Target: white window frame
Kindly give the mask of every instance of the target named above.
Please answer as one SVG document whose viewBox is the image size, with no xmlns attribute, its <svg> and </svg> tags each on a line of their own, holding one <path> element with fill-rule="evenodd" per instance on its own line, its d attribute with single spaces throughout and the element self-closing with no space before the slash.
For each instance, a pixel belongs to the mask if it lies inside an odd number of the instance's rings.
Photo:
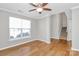
<svg viewBox="0 0 79 59">
<path fill-rule="evenodd" d="M 31 28 L 12 28 L 13 29 L 21 29 L 21 37 L 19 38 L 10 39 L 10 30 L 11 28 L 9 28 L 9 41 L 21 40 L 31 38 Z M 30 35 L 26 37 L 22 37 L 22 32 L 23 34 L 22 29 L 30 29 Z M 30 23 L 31 25 L 31 21 L 29 19 Z M 10 21 L 10 17 L 9 16 L 9 21 Z M 10 24 L 9 22 L 9 27 L 10 25 Z M 15 18 L 17 17 L 12 17 Z M 27 19 L 22 19 L 25 20 Z M 19 19 L 21 19 L 20 17 Z M 31 26 L 30 25 L 30 27 L 31 27 Z"/>
</svg>

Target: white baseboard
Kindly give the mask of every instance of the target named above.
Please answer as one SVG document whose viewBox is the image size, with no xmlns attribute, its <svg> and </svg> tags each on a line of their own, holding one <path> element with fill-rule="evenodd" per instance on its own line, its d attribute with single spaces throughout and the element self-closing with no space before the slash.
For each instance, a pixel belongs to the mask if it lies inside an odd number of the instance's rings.
<svg viewBox="0 0 79 59">
<path fill-rule="evenodd" d="M 72 41 L 70 40 L 66 39 L 68 40 L 66 41 Z"/>
<path fill-rule="evenodd" d="M 10 46 L 2 48 L 0 48 L 0 51 L 3 50 L 10 48 L 17 46 L 30 42 L 37 40 L 45 42 L 48 44 L 50 44 L 50 40 L 48 41 L 40 39 L 32 39 L 34 40 L 30 40 L 25 42 L 20 43 Z"/>
<path fill-rule="evenodd" d="M 30 40 L 25 42 L 19 43 L 11 46 L 3 47 L 5 48 L 0 48 L 0 51 L 3 50 L 10 48 L 21 45 L 32 41 L 36 41 L 34 40 Z"/>
<path fill-rule="evenodd" d="M 47 40 L 37 39 L 44 42 L 48 44 L 50 44 L 50 40 Z"/>
<path fill-rule="evenodd" d="M 71 48 L 71 50 L 78 51 L 79 51 L 79 49 Z"/>
<path fill-rule="evenodd" d="M 59 38 L 55 37 L 51 37 L 51 38 L 59 40 Z"/>
<path fill-rule="evenodd" d="M 59 38 L 54 37 L 50 37 L 57 40 L 59 40 Z M 72 41 L 70 40 L 66 39 L 68 40 L 66 41 Z"/>
</svg>

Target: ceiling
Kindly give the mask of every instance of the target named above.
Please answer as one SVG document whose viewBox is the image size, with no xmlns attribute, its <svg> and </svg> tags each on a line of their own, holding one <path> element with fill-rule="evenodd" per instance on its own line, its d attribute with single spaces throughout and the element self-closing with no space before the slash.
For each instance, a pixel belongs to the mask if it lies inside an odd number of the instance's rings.
<svg viewBox="0 0 79 59">
<path fill-rule="evenodd" d="M 79 6 L 79 4 L 77 3 L 50 3 L 46 6 L 52 9 L 52 11 L 43 11 L 42 14 L 40 14 L 36 11 L 30 12 L 27 11 L 36 7 L 31 6 L 29 3 L 0 3 L 0 9 L 3 10 L 10 12 L 9 11 L 11 12 L 20 14 L 26 16 L 30 18 L 37 19 L 42 19 L 40 18 L 46 17 L 50 15 L 55 14 L 59 12 L 64 11 L 66 9 L 71 8 L 77 6 Z"/>
</svg>

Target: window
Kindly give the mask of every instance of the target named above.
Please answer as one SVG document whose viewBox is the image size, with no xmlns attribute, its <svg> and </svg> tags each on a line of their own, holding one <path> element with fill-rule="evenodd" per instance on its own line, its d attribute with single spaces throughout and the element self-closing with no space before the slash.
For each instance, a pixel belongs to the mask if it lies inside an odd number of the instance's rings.
<svg viewBox="0 0 79 59">
<path fill-rule="evenodd" d="M 18 18 L 10 17 L 9 20 L 9 36 L 10 40 L 15 40 L 21 38 L 21 39 L 24 38 L 29 38 L 31 35 L 30 36 L 31 32 L 30 34 L 31 30 L 31 21 Z"/>
</svg>

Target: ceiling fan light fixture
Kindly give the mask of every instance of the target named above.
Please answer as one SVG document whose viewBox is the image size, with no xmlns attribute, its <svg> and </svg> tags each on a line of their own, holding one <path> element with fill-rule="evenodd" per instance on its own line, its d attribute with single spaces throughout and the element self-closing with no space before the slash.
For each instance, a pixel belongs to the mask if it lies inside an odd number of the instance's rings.
<svg viewBox="0 0 79 59">
<path fill-rule="evenodd" d="M 37 11 L 40 15 L 42 12 L 43 11 L 49 11 L 53 10 L 45 6 L 49 3 L 30 3 L 30 5 L 31 5 L 36 8 L 34 9 L 29 10 L 29 12 L 33 11 Z"/>
<path fill-rule="evenodd" d="M 42 12 L 44 10 L 41 8 L 37 8 L 36 11 L 38 12 Z"/>
</svg>

